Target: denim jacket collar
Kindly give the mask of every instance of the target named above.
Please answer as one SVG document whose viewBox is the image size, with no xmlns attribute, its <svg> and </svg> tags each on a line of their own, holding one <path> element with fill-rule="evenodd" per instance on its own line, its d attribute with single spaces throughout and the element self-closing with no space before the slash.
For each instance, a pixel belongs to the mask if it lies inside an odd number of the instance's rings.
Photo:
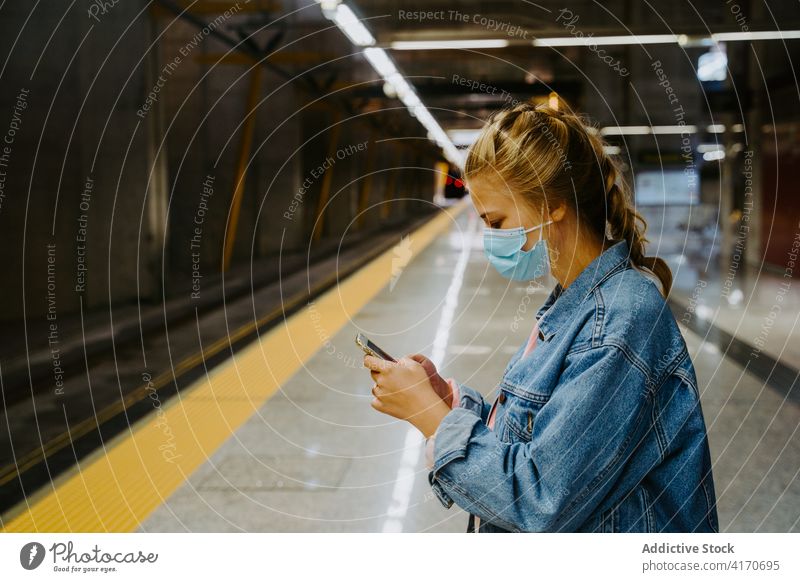
<svg viewBox="0 0 800 582">
<path fill-rule="evenodd" d="M 625 268 L 629 261 L 630 254 L 628 242 L 624 239 L 614 243 L 590 263 L 573 281 L 565 290 L 559 282 L 538 311 L 536 316 L 539 321 L 539 328 L 542 339 L 546 341 L 574 315 L 574 309 L 593 292 L 596 287 L 616 272 Z"/>
</svg>

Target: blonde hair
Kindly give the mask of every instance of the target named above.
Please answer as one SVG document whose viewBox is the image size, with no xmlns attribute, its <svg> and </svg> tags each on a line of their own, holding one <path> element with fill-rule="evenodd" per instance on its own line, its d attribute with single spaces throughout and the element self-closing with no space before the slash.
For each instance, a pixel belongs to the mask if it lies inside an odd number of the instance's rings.
<svg viewBox="0 0 800 582">
<path fill-rule="evenodd" d="M 470 148 L 465 163 L 464 178 L 468 180 L 488 170 L 504 181 L 510 189 L 533 207 L 541 207 L 548 199 L 565 203 L 576 212 L 579 222 L 592 235 L 600 239 L 627 240 L 630 251 L 630 259 L 635 266 L 649 270 L 660 280 L 664 297 L 669 294 L 673 278 L 670 268 L 662 258 L 644 256 L 647 222 L 632 206 L 630 192 L 618 163 L 604 151 L 605 141 L 591 123 L 577 114 L 527 102 L 523 102 L 494 113 Z"/>
</svg>

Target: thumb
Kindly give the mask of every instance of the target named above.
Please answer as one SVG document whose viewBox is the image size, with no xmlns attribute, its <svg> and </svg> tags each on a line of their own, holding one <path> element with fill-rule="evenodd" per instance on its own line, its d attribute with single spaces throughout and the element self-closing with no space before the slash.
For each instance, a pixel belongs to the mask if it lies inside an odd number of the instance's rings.
<svg viewBox="0 0 800 582">
<path fill-rule="evenodd" d="M 431 375 L 436 373 L 436 367 L 434 363 L 428 358 L 422 354 L 411 354 L 409 358 L 421 364 L 426 371 Z"/>
<path fill-rule="evenodd" d="M 407 357 L 421 364 L 425 364 L 426 362 L 430 362 L 430 361 L 427 357 L 422 354 L 413 354 Z"/>
</svg>

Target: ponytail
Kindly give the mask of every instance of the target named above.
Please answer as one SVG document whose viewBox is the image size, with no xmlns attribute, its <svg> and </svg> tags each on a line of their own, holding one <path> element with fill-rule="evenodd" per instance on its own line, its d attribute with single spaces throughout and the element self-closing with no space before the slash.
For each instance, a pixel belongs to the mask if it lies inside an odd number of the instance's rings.
<svg viewBox="0 0 800 582">
<path fill-rule="evenodd" d="M 629 200 L 628 190 L 624 184 L 624 180 L 619 179 L 620 173 L 616 164 L 608 155 L 602 152 L 606 189 L 606 202 L 608 210 L 607 220 L 611 236 L 615 239 L 624 239 L 628 242 L 630 253 L 630 258 L 634 265 L 650 270 L 660 281 L 663 288 L 663 295 L 668 297 L 672 284 L 673 278 L 670 268 L 664 260 L 658 257 L 644 255 L 645 245 L 648 240 L 644 235 L 648 222 L 634 209 Z M 623 180 L 622 187 L 618 182 Z M 641 222 L 641 228 L 636 222 Z"/>
</svg>

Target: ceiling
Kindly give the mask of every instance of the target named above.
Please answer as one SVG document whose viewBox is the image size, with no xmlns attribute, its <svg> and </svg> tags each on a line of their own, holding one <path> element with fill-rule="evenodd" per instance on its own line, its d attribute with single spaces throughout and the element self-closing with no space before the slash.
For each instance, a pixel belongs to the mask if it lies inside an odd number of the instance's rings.
<svg viewBox="0 0 800 582">
<path fill-rule="evenodd" d="M 800 29 L 800 10 L 796 1 L 770 2 L 768 6 L 755 2 L 660 2 L 620 0 L 599 2 L 586 0 L 562 1 L 527 1 L 355 0 L 349 2 L 382 47 L 391 48 L 396 41 L 499 39 L 508 41 L 508 47 L 447 50 L 390 50 L 390 55 L 443 125 L 450 127 L 470 127 L 512 98 L 547 97 L 553 90 L 574 108 L 588 110 L 606 123 L 635 106 L 630 100 L 648 99 L 663 94 L 657 83 L 639 82 L 634 92 L 628 83 L 647 74 L 647 64 L 659 59 L 673 64 L 674 85 L 687 84 L 684 94 L 701 97 L 694 70 L 698 56 L 709 48 L 698 43 L 603 46 L 605 60 L 621 63 L 634 74 L 627 78 L 612 73 L 591 49 L 581 46 L 534 47 L 532 40 L 555 37 L 669 34 L 685 34 L 691 42 L 715 33 L 751 30 Z M 744 67 L 746 58 L 736 59 L 750 42 L 728 43 L 731 74 Z M 786 44 L 795 53 L 800 41 L 791 41 Z M 622 121 L 639 124 L 641 118 Z M 375 97 L 380 97 L 378 88 L 374 88 Z"/>
</svg>

